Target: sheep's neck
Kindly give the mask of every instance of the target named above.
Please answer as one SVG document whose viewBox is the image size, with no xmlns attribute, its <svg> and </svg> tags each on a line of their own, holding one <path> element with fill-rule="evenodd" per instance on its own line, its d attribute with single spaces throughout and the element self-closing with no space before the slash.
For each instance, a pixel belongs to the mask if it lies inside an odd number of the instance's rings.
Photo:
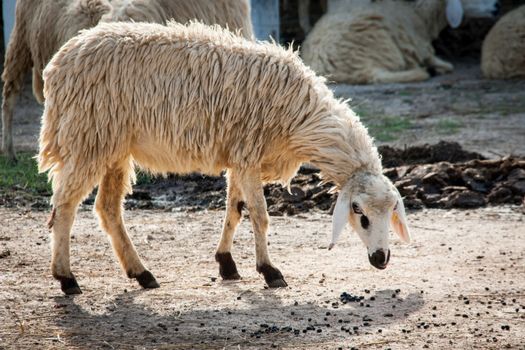
<svg viewBox="0 0 525 350">
<path fill-rule="evenodd" d="M 423 20 L 431 39 L 434 39 L 438 37 L 440 32 L 447 26 L 446 11 L 446 1 L 442 0 L 434 1 L 436 0 L 419 0 L 415 5 L 415 10 L 422 19 Z"/>
<path fill-rule="evenodd" d="M 332 125 L 325 125 L 325 129 L 317 129 L 302 146 L 305 155 L 309 162 L 320 169 L 324 179 L 333 183 L 339 188 L 345 185 L 349 178 L 358 171 L 367 171 L 373 173 L 381 173 L 382 169 L 381 162 L 375 146 L 366 129 L 358 119 L 354 118 L 349 118 L 350 122 L 338 120 L 335 117 Z"/>
</svg>

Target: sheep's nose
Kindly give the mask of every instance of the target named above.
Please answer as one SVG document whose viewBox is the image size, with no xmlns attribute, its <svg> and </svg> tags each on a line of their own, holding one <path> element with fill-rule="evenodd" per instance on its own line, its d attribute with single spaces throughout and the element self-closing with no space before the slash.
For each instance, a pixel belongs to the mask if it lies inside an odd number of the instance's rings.
<svg viewBox="0 0 525 350">
<path fill-rule="evenodd" d="M 501 5 L 499 1 L 494 5 L 494 10 L 492 11 L 492 15 L 497 16 L 500 14 L 501 9 Z"/>
<path fill-rule="evenodd" d="M 380 250 L 376 250 L 373 254 L 369 255 L 370 264 L 379 269 L 385 269 L 389 261 L 390 257 L 390 250 L 387 250 L 386 256 L 383 249 L 378 249 Z"/>
</svg>

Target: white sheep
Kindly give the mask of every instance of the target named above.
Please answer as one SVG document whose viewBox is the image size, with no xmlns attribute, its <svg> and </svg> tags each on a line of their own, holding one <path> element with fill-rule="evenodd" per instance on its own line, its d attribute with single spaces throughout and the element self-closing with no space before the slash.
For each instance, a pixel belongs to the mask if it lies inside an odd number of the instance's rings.
<svg viewBox="0 0 525 350">
<path fill-rule="evenodd" d="M 79 30 L 91 27 L 97 24 L 103 14 L 111 10 L 108 0 L 84 0 L 70 1 L 56 0 L 46 1 L 18 0 L 16 4 L 15 22 L 6 51 L 2 79 L 4 83 L 3 90 L 2 117 L 3 150 L 11 160 L 15 160 L 15 153 L 13 144 L 12 123 L 13 109 L 25 76 L 32 69 L 33 92 L 38 102 L 43 103 L 43 92 L 42 71 L 52 56 L 68 39 L 77 34 Z"/>
<path fill-rule="evenodd" d="M 389 260 L 388 227 L 391 220 L 395 231 L 405 240 L 409 239 L 402 199 L 392 183 L 383 175 L 380 158 L 366 129 L 346 104 L 336 99 L 320 77 L 304 65 L 296 53 L 270 43 L 256 43 L 219 28 L 193 23 L 187 26 L 173 23 L 168 26 L 142 23 L 109 23 L 85 31 L 65 44 L 49 63 L 44 72 L 46 101 L 40 138 L 39 171 L 48 171 L 53 187 L 51 225 L 53 240 L 51 270 L 66 294 L 81 293 L 69 264 L 69 235 L 78 205 L 95 186 L 99 185 L 95 208 L 125 272 L 146 288 L 158 287 L 157 281 L 144 266 L 126 232 L 122 217 L 122 202 L 134 179 L 134 164 L 155 173 L 180 173 L 197 172 L 216 175 L 226 168 L 228 184 L 226 217 L 216 255 L 223 279 L 238 279 L 239 275 L 231 254 L 233 235 L 241 217 L 242 202 L 246 203 L 253 226 L 256 249 L 256 266 L 270 287 L 287 286 L 282 274 L 271 262 L 268 252 L 266 234 L 269 222 L 263 190 L 263 182 L 289 183 L 302 162 L 310 162 L 320 168 L 326 180 L 333 182 L 340 191 L 333 217 L 333 245 L 348 220 L 367 246 L 370 262 L 377 268 L 385 268 Z"/>
<path fill-rule="evenodd" d="M 453 70 L 453 65 L 437 57 L 432 46 L 432 41 L 447 24 L 453 27 L 459 26 L 463 16 L 463 8 L 461 0 L 419 0 L 411 2 L 388 0 L 377 1 L 369 0 L 349 0 L 339 5 L 337 10 L 322 17 L 314 27 L 303 44 L 302 55 L 305 63 L 317 72 L 332 81 L 357 84 L 407 82 L 426 80 L 434 73 L 442 74 Z M 479 17 L 481 12 L 490 17 L 497 11 L 497 0 L 486 0 L 482 3 L 491 3 L 492 7 L 475 6 L 471 3 L 464 9 L 467 16 L 474 12 Z"/>
<path fill-rule="evenodd" d="M 209 24 L 216 24 L 227 26 L 233 30 L 240 30 L 245 37 L 253 38 L 253 31 L 250 16 L 249 0 L 191 0 L 112 0 L 111 4 L 106 0 L 45 0 L 41 1 L 25 0 L 17 0 L 15 24 L 6 52 L 6 56 L 2 78 L 4 82 L 2 111 L 3 131 L 3 150 L 12 161 L 16 159 L 13 141 L 12 120 L 14 106 L 25 76 L 32 68 L 33 72 L 33 93 L 39 102 L 43 104 L 42 83 L 42 71 L 53 55 L 67 40 L 77 34 L 79 30 L 92 27 L 100 21 L 140 21 L 162 23 L 172 19 L 183 23 L 193 19 L 197 19 Z"/>
<path fill-rule="evenodd" d="M 484 77 L 495 79 L 525 78 L 525 4 L 511 11 L 501 18 L 488 33 L 483 43 L 482 49 L 481 66 Z"/>
</svg>

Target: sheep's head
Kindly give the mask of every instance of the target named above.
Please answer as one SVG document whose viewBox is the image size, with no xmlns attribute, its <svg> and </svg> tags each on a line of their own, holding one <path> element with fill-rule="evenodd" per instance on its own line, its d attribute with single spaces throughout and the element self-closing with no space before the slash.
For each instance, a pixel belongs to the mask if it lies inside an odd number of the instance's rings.
<svg viewBox="0 0 525 350">
<path fill-rule="evenodd" d="M 352 176 L 340 191 L 336 204 L 333 215 L 332 241 L 330 245 L 330 249 L 334 246 L 339 236 L 348 222 L 357 233 L 367 248 L 370 264 L 379 269 L 385 269 L 390 259 L 389 240 L 389 225 L 398 234 L 403 241 L 410 242 L 409 230 L 406 221 L 404 205 L 401 196 L 390 180 L 381 174 L 374 174 L 367 172 L 358 172 Z"/>
<path fill-rule="evenodd" d="M 448 24 L 453 28 L 457 28 L 461 24 L 463 17 L 472 18 L 491 18 L 496 16 L 499 14 L 500 6 L 499 0 L 446 0 L 446 16 Z"/>
<path fill-rule="evenodd" d="M 499 15 L 500 10 L 501 6 L 499 0 L 462 0 L 463 9 L 466 17 L 471 18 L 491 18 Z"/>
</svg>

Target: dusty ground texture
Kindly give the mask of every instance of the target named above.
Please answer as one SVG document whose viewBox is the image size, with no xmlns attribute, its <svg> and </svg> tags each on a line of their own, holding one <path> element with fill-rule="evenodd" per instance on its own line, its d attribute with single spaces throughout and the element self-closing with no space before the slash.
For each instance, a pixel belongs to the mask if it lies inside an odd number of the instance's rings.
<svg viewBox="0 0 525 350">
<path fill-rule="evenodd" d="M 244 220 L 237 235 L 233 254 L 244 280 L 236 283 L 225 283 L 220 280 L 213 256 L 221 225 L 222 211 L 202 211 L 203 207 L 222 207 L 224 184 L 196 178 L 179 186 L 185 194 L 200 186 L 207 186 L 216 193 L 215 202 L 195 200 L 174 211 L 131 210 L 126 213 L 127 226 L 140 254 L 162 285 L 159 290 L 143 291 L 120 270 L 107 239 L 87 206 L 80 211 L 73 230 L 72 265 L 84 294 L 74 298 L 64 297 L 49 271 L 49 234 L 45 224 L 48 212 L 0 207 L 0 349 L 146 349 L 231 348 L 350 349 L 407 349 L 411 348 L 460 349 L 525 349 L 525 229 L 523 207 L 492 207 L 467 211 L 428 209 L 410 213 L 409 218 L 415 240 L 410 245 L 402 245 L 393 237 L 391 264 L 385 271 L 378 271 L 369 265 L 365 250 L 355 235 L 346 235 L 334 251 L 326 251 L 331 218 L 317 209 L 305 214 L 300 212 L 294 216 L 271 217 L 270 248 L 274 263 L 282 270 L 290 287 L 278 290 L 264 290 L 264 280 L 255 271 L 253 240 L 248 220 Z M 380 143 L 402 147 L 445 140 L 458 141 L 467 149 L 493 159 L 508 154 L 525 155 L 525 92 L 523 81 L 490 81 L 480 79 L 479 68 L 471 63 L 459 66 L 455 73 L 417 84 L 372 86 L 336 86 L 336 95 L 347 98 Z M 35 103 L 28 84 L 15 110 L 15 139 L 17 149 L 35 151 L 40 124 L 41 108 Z M 523 172 L 516 171 L 509 186 L 523 185 Z M 138 191 L 136 201 L 144 200 L 151 193 Z M 45 203 L 37 202 L 33 209 L 45 209 Z"/>
<path fill-rule="evenodd" d="M 84 293 L 76 297 L 64 297 L 49 271 L 49 236 L 44 224 L 48 214 L 0 209 L 0 347 L 8 349 L 147 349 L 230 348 L 345 349 L 419 349 L 427 347 L 437 349 L 523 349 L 525 341 L 525 237 L 523 209 L 518 207 L 499 207 L 465 211 L 432 209 L 409 214 L 414 241 L 406 246 L 393 237 L 391 263 L 385 271 L 376 270 L 369 265 L 364 247 L 355 235 L 346 234 L 334 251 L 326 250 L 331 217 L 320 213 L 311 213 L 306 216 L 272 218 L 270 233 L 270 251 L 274 262 L 283 272 L 290 286 L 284 289 L 268 290 L 254 268 L 254 244 L 248 220 L 244 219 L 236 237 L 233 254 L 243 278 L 240 282 L 221 282 L 213 255 L 218 238 L 222 212 L 170 213 L 158 211 L 126 211 L 127 226 L 140 254 L 161 284 L 161 289 L 145 291 L 124 276 L 117 263 L 107 240 L 89 209 L 81 210 L 73 228 L 72 265 Z"/>
</svg>

